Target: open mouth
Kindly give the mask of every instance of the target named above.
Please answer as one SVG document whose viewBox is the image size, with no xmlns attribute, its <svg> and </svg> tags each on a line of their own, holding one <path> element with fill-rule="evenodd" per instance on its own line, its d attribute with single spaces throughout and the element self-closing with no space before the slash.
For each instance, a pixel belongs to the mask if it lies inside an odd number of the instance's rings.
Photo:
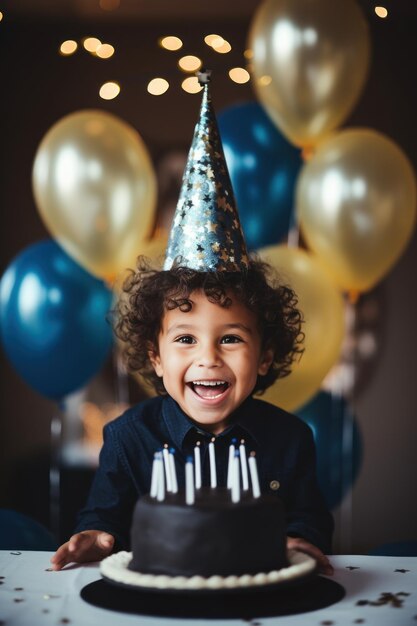
<svg viewBox="0 0 417 626">
<path fill-rule="evenodd" d="M 215 399 L 221 397 L 224 392 L 228 389 L 230 385 L 227 381 L 221 380 L 196 380 L 186 384 L 192 389 L 195 394 L 204 399 Z"/>
</svg>

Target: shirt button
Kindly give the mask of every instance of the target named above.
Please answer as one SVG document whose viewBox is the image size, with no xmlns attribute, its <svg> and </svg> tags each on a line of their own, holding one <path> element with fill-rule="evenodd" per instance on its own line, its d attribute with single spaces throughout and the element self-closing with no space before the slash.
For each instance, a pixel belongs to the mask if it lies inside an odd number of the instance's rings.
<svg viewBox="0 0 417 626">
<path fill-rule="evenodd" d="M 271 490 L 276 491 L 280 488 L 280 482 L 277 480 L 271 480 L 269 484 Z"/>
</svg>

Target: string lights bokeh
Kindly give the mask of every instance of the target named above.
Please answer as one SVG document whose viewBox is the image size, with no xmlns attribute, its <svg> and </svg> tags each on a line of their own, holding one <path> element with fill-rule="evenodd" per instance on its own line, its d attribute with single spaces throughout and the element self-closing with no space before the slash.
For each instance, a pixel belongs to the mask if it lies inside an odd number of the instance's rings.
<svg viewBox="0 0 417 626">
<path fill-rule="evenodd" d="M 110 58 L 115 53 L 115 48 L 111 44 L 103 43 L 96 37 L 85 37 L 81 43 L 84 50 L 97 57 L 104 59 Z M 67 57 L 77 51 L 78 47 L 78 43 L 74 40 L 67 40 L 61 43 L 59 50 L 60 54 Z"/>
<path fill-rule="evenodd" d="M 61 45 L 59 50 L 60 54 L 64 56 L 68 56 L 72 54 L 77 50 L 78 46 L 77 42 L 74 40 L 65 40 Z"/>
<path fill-rule="evenodd" d="M 388 11 L 385 7 L 381 6 L 375 6 L 375 9 L 374 9 L 377 16 L 381 18 L 386 18 L 388 15 Z"/>
<path fill-rule="evenodd" d="M 64 57 L 71 56 L 81 48 L 100 59 L 109 59 L 115 54 L 115 47 L 108 43 L 104 43 L 97 37 L 87 35 L 81 42 L 71 39 L 62 42 L 59 48 L 59 54 Z M 233 67 L 226 71 L 229 79 L 237 85 L 245 84 L 251 80 L 251 61 L 253 57 L 253 49 L 244 49 L 243 56 L 247 67 Z M 210 33 L 203 37 L 204 43 L 214 52 L 221 54 L 229 54 L 232 50 L 232 45 L 221 35 L 217 33 Z M 177 66 L 182 72 L 191 73 L 195 72 L 203 66 L 203 60 L 195 55 L 189 54 L 183 56 L 177 60 Z M 158 38 L 158 46 L 169 52 L 175 52 L 183 48 L 184 42 L 179 36 L 170 34 Z M 147 83 L 146 89 L 149 94 L 156 96 L 162 95 L 168 91 L 170 84 L 165 78 L 155 77 Z M 100 97 L 107 100 L 113 99 L 119 95 L 121 89 L 120 84 L 114 81 L 108 81 L 101 86 L 99 90 Z M 190 76 L 182 80 L 181 85 L 183 91 L 190 94 L 194 94 L 200 92 L 202 88 L 196 77 Z M 104 11 L 113 11 L 120 8 L 121 0 L 99 0 L 99 7 Z M 388 11 L 386 7 L 377 4 L 374 8 L 375 14 L 382 19 L 388 17 Z M 264 75 L 257 79 L 260 86 L 267 86 L 272 80 L 271 76 Z M 5 15 L 0 10 L 0 23 Z"/>
<path fill-rule="evenodd" d="M 98 47 L 102 45 L 102 43 L 98 38 L 94 37 L 86 37 L 83 41 L 83 46 L 88 52 L 93 53 L 95 54 L 98 48 Z"/>
<path fill-rule="evenodd" d="M 98 37 L 86 36 L 80 42 L 70 39 L 61 43 L 59 50 L 61 56 L 70 56 L 80 49 L 100 59 L 109 59 L 115 54 L 115 47 L 108 43 L 103 43 Z M 248 49 L 243 52 L 243 56 L 246 61 L 246 68 L 237 66 L 229 69 L 225 68 L 227 75 L 231 81 L 238 85 L 242 85 L 250 81 L 250 60 L 253 56 L 253 51 Z M 220 34 L 212 33 L 204 36 L 204 43 L 214 52 L 224 55 L 232 51 L 232 45 Z M 190 53 L 177 58 L 176 63 L 180 71 L 191 74 L 203 67 L 203 59 Z M 147 81 L 146 92 L 154 96 L 160 96 L 166 93 L 171 86 L 166 78 L 159 76 Z M 159 38 L 156 43 L 167 52 L 174 53 L 184 47 L 183 39 L 175 35 L 167 35 Z M 113 81 L 108 81 L 99 87 L 99 96 L 105 100 L 112 100 L 119 95 L 121 88 L 120 83 Z M 181 81 L 181 89 L 188 94 L 196 94 L 203 90 L 196 76 L 189 76 Z M 100 7 L 104 10 L 113 10 L 119 7 L 121 1 L 115 0 L 100 0 Z M 264 76 L 259 79 L 261 84 L 266 85 L 271 81 L 271 77 Z"/>
<path fill-rule="evenodd" d="M 203 88 L 201 84 L 199 82 L 197 77 L 189 77 L 185 79 L 182 82 L 181 86 L 184 91 L 191 94 L 195 94 L 200 92 Z"/>
<path fill-rule="evenodd" d="M 214 34 L 209 34 L 204 37 L 204 41 L 207 45 L 211 47 L 214 41 L 219 40 L 225 41 L 223 39 L 220 35 Z"/>
<path fill-rule="evenodd" d="M 175 36 L 165 36 L 165 37 L 159 39 L 159 45 L 167 50 L 172 51 L 176 51 L 182 47 L 183 43 L 181 39 Z"/>
<path fill-rule="evenodd" d="M 225 54 L 229 53 L 232 49 L 231 44 L 227 41 L 223 39 L 222 43 L 220 44 L 219 45 L 218 40 L 213 41 L 212 47 L 214 51 L 220 54 Z"/>
<path fill-rule="evenodd" d="M 259 87 L 260 86 L 264 87 L 268 85 L 272 82 L 272 77 L 268 75 L 262 75 L 258 80 Z"/>
<path fill-rule="evenodd" d="M 105 100 L 111 100 L 117 97 L 121 90 L 120 86 L 116 81 L 110 81 L 103 84 L 100 89 L 99 92 L 100 97 Z"/>
<path fill-rule="evenodd" d="M 187 55 L 180 58 L 178 62 L 180 69 L 186 72 L 194 72 L 200 69 L 202 65 L 201 59 L 193 55 Z"/>
<path fill-rule="evenodd" d="M 109 44 L 105 43 L 98 46 L 95 52 L 96 56 L 100 58 L 105 59 L 109 58 L 114 55 L 115 50 L 113 46 Z"/>
<path fill-rule="evenodd" d="M 229 76 L 232 81 L 238 84 L 242 84 L 246 83 L 250 80 L 250 76 L 249 72 L 245 69 L 241 67 L 236 67 L 229 70 Z"/>
<path fill-rule="evenodd" d="M 153 79 L 148 83 L 147 87 L 147 91 L 151 94 L 156 96 L 161 95 L 166 92 L 169 88 L 169 82 L 163 78 L 158 77 Z"/>
</svg>

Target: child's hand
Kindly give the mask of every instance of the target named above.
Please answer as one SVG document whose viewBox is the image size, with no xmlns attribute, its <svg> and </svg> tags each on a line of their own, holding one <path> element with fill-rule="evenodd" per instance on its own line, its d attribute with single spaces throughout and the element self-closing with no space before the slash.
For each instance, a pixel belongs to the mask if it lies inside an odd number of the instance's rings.
<svg viewBox="0 0 417 626">
<path fill-rule="evenodd" d="M 299 551 L 304 552 L 311 556 L 317 560 L 320 573 L 327 575 L 333 575 L 334 571 L 332 566 L 328 558 L 323 554 L 319 548 L 308 542 L 304 538 L 299 538 L 287 537 L 287 549 L 294 549 Z"/>
<path fill-rule="evenodd" d="M 51 561 L 53 570 L 60 570 L 67 564 L 72 562 L 81 563 L 91 561 L 97 561 L 102 559 L 110 554 L 113 548 L 115 540 L 113 536 L 107 532 L 96 530 L 86 530 L 72 536 L 69 541 L 60 546 L 50 561 Z"/>
</svg>

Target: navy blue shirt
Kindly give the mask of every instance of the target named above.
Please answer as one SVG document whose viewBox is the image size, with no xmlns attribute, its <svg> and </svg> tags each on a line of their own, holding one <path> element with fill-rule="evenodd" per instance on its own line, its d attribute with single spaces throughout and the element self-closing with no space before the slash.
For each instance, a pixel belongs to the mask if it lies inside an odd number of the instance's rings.
<svg viewBox="0 0 417 626">
<path fill-rule="evenodd" d="M 116 537 L 116 550 L 129 549 L 130 539 L 129 534 L 133 511 L 137 499 L 149 492 L 154 453 L 166 443 L 175 448 L 175 458 L 179 488 L 185 484 L 185 458 L 192 454 L 196 442 L 201 441 L 201 452 L 203 484 L 210 485 L 209 470 L 208 444 L 213 435 L 190 419 L 169 395 L 147 400 L 131 408 L 104 427 L 104 441 L 97 470 L 86 506 L 80 513 L 75 533 L 89 529 L 104 530 Z M 229 446 L 232 438 L 245 439 L 247 452 L 254 450 L 256 454 L 261 491 L 281 497 L 286 507 L 287 535 L 303 537 L 326 553 L 330 553 L 333 520 L 327 509 L 316 479 L 315 447 L 311 430 L 302 420 L 266 402 L 250 397 L 232 414 L 228 428 L 216 437 L 216 462 L 218 486 L 226 485 Z"/>
</svg>

